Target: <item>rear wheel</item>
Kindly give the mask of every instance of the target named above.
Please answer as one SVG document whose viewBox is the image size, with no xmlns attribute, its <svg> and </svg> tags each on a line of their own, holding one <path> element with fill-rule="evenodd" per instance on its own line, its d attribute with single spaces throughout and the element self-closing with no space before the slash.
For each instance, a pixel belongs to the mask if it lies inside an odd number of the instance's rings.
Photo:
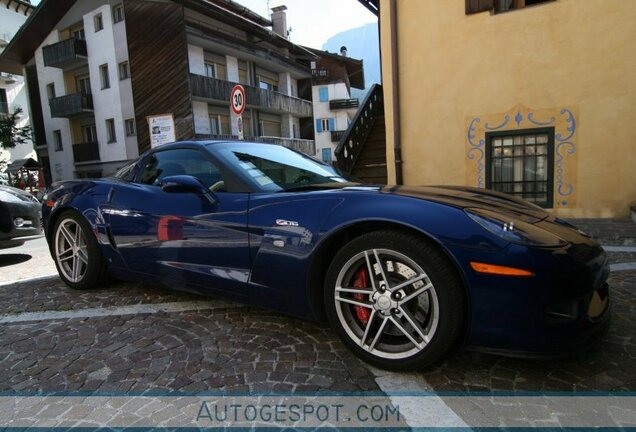
<svg viewBox="0 0 636 432">
<path fill-rule="evenodd" d="M 364 360 L 379 367 L 394 370 L 410 370 L 422 368 L 434 362 L 444 355 L 457 340 L 465 320 L 465 298 L 461 281 L 452 265 L 444 254 L 427 242 L 398 231 L 380 231 L 367 234 L 350 242 L 336 255 L 328 270 L 325 291 L 325 299 L 327 314 L 331 324 L 348 347 Z"/>
<path fill-rule="evenodd" d="M 58 272 L 62 280 L 70 287 L 76 289 L 89 289 L 108 281 L 109 276 L 98 244 L 87 221 L 76 213 L 68 210 L 60 216 L 54 225 L 52 243 L 52 252 Z"/>
</svg>

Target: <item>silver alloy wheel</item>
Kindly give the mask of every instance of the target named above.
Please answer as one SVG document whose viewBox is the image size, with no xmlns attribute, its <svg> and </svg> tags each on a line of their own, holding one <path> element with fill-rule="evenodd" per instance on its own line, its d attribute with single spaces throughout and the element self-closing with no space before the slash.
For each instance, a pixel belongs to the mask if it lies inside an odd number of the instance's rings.
<svg viewBox="0 0 636 432">
<path fill-rule="evenodd" d="M 425 271 L 409 257 L 396 251 L 385 249 L 374 249 L 361 252 L 352 257 L 339 272 L 336 282 L 334 301 L 340 323 L 350 338 L 369 353 L 385 359 L 401 359 L 411 357 L 424 349 L 433 338 L 439 321 L 439 306 L 434 286 Z M 365 268 L 369 286 L 363 288 L 354 286 L 355 273 Z M 368 322 L 362 322 L 354 307 L 368 308 Z"/>
<path fill-rule="evenodd" d="M 69 218 L 62 221 L 58 226 L 55 236 L 55 256 L 58 267 L 66 279 L 73 283 L 77 283 L 81 281 L 85 275 L 88 267 L 88 251 L 85 236 L 79 224 L 74 220 Z"/>
</svg>

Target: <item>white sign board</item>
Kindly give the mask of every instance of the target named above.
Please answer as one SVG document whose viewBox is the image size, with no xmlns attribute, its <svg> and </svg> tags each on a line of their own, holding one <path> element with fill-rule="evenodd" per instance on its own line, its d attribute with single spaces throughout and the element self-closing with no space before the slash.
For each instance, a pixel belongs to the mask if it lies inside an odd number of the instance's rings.
<svg viewBox="0 0 636 432">
<path fill-rule="evenodd" d="M 151 148 L 155 147 L 162 144 L 170 143 L 176 141 L 175 124 L 173 114 L 162 114 L 158 115 L 148 116 L 147 119 L 149 127 Z"/>
</svg>

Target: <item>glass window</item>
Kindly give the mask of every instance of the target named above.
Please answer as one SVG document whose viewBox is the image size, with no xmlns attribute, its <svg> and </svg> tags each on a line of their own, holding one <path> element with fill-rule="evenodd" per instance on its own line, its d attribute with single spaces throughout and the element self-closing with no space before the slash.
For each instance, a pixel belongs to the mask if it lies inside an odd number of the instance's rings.
<svg viewBox="0 0 636 432">
<path fill-rule="evenodd" d="M 113 7 L 113 20 L 115 24 L 124 20 L 124 9 L 123 4 L 119 4 L 114 6 Z"/>
<path fill-rule="evenodd" d="M 96 126 L 94 125 L 87 125 L 89 126 L 84 126 L 82 129 L 82 133 L 84 141 L 84 143 L 92 143 L 97 142 L 97 137 Z"/>
<path fill-rule="evenodd" d="M 119 64 L 119 72 L 120 80 L 124 80 L 130 78 L 130 74 L 129 63 L 130 62 L 126 61 Z"/>
<path fill-rule="evenodd" d="M 56 97 L 55 87 L 55 83 L 51 83 L 47 85 L 47 93 L 48 99 L 52 99 Z"/>
<path fill-rule="evenodd" d="M 94 16 L 94 20 L 95 32 L 97 32 L 103 29 L 103 20 L 102 15 L 101 13 Z"/>
<path fill-rule="evenodd" d="M 84 76 L 82 77 L 77 77 L 76 80 L 76 88 L 79 93 L 86 94 L 91 94 L 90 78 L 88 76 Z"/>
<path fill-rule="evenodd" d="M 108 138 L 108 143 L 113 143 L 117 141 L 116 137 L 115 124 L 114 119 L 107 119 L 106 122 L 106 126 Z"/>
<path fill-rule="evenodd" d="M 216 78 L 216 69 L 215 64 L 211 63 L 205 63 L 205 75 L 208 77 Z"/>
<path fill-rule="evenodd" d="M 115 173 L 113 177 L 121 180 L 128 181 L 132 181 L 134 175 L 135 167 L 138 161 L 136 160 L 132 162 L 121 168 Z"/>
<path fill-rule="evenodd" d="M 63 145 L 61 131 L 56 129 L 53 133 L 54 139 L 54 150 L 57 151 L 63 151 Z"/>
<path fill-rule="evenodd" d="M 315 187 L 321 185 L 325 187 L 340 187 L 342 183 L 347 183 L 346 179 L 341 176 L 331 167 L 299 153 L 281 146 L 262 144 L 247 144 L 234 144 L 220 149 L 221 154 L 227 159 L 229 163 L 237 167 L 254 183 L 261 189 L 272 191 L 292 190 L 299 188 Z"/>
<path fill-rule="evenodd" d="M 144 184 L 155 185 L 159 185 L 162 179 L 166 177 L 178 175 L 190 175 L 198 179 L 205 187 L 209 189 L 215 186 L 214 191 L 225 191 L 224 185 L 218 185 L 223 179 L 217 167 L 213 163 L 206 159 L 202 153 L 198 151 L 189 149 L 178 149 L 176 150 L 167 150 L 154 153 L 147 159 L 142 170 L 141 175 L 140 182 Z"/>
<path fill-rule="evenodd" d="M 110 82 L 109 75 L 108 64 L 104 64 L 100 66 L 100 71 L 101 87 L 102 89 L 106 89 L 110 88 Z"/>
<path fill-rule="evenodd" d="M 129 136 L 135 136 L 136 134 L 135 120 L 133 119 L 127 119 L 125 122 L 126 131 L 126 135 Z"/>
<path fill-rule="evenodd" d="M 510 194 L 544 207 L 552 207 L 553 201 L 553 175 L 554 157 L 553 153 L 554 129 L 526 130 L 525 131 L 487 134 L 487 188 Z"/>
</svg>

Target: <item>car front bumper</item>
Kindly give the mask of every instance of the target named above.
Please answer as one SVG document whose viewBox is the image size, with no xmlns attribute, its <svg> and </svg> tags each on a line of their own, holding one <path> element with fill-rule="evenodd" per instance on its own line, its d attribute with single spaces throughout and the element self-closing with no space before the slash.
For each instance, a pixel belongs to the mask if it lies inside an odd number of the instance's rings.
<svg viewBox="0 0 636 432">
<path fill-rule="evenodd" d="M 6 202 L 0 203 L 0 249 L 14 247 L 22 245 L 25 241 L 37 238 L 42 235 L 41 220 L 41 208 L 39 204 L 26 202 L 22 203 Z M 16 221 L 21 222 L 21 224 L 17 224 Z"/>
<path fill-rule="evenodd" d="M 477 253 L 464 250 L 458 252 L 468 282 L 471 310 L 466 346 L 473 349 L 527 356 L 550 356 L 570 353 L 586 347 L 608 327 L 611 313 L 610 288 L 607 283 L 609 267 L 605 253 L 599 245 L 582 234 L 569 235 L 568 245 L 557 248 L 535 248 L 512 244 L 503 250 Z M 473 260 L 525 269 L 535 272 L 533 277 L 514 277 L 479 274 L 470 269 L 469 262 Z"/>
</svg>

